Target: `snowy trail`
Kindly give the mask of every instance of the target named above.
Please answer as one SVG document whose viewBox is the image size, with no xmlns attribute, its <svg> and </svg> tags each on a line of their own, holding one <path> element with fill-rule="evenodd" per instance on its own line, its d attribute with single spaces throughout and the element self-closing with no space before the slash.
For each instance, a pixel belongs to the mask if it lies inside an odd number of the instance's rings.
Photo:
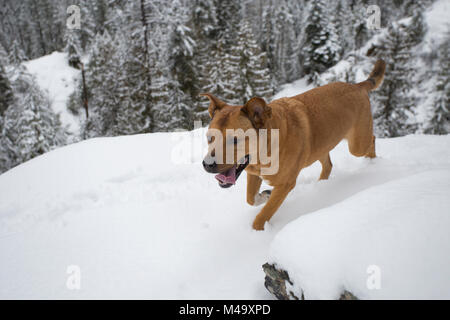
<svg viewBox="0 0 450 320">
<path fill-rule="evenodd" d="M 200 164 L 202 152 L 196 153 L 193 164 L 175 164 L 171 157 L 176 144 L 186 151 L 189 147 L 186 138 L 194 136 L 194 141 L 204 141 L 202 130 L 194 132 L 178 134 L 179 140 L 174 141 L 172 134 L 154 134 L 112 138 L 93 139 L 56 150 L 26 163 L 0 176 L 0 298 L 201 298 L 214 299 L 227 298 L 258 299 L 271 298 L 263 286 L 264 275 L 260 266 L 267 261 L 271 240 L 284 226 L 301 216 L 326 207 L 330 208 L 357 193 L 363 193 L 367 188 L 436 168 L 450 169 L 448 148 L 450 137 L 420 136 L 378 140 L 377 145 L 380 158 L 373 160 L 356 158 L 350 155 L 344 141 L 330 154 L 334 165 L 330 181 L 316 182 L 321 169 L 318 163 L 302 172 L 294 189 L 264 232 L 257 232 L 251 229 L 253 219 L 260 209 L 248 206 L 245 201 L 245 176 L 241 177 L 236 186 L 226 190 L 219 188 L 214 178 L 203 170 Z M 81 289 L 73 291 L 66 288 L 66 270 L 69 265 L 80 266 L 82 276 Z"/>
</svg>

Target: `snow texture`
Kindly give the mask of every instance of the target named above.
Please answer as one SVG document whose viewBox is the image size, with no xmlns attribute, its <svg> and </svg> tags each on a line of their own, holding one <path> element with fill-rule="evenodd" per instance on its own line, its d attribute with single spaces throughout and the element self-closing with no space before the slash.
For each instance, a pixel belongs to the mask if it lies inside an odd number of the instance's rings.
<svg viewBox="0 0 450 320">
<path fill-rule="evenodd" d="M 351 156 L 344 141 L 330 154 L 334 165 L 330 180 L 317 182 L 321 167 L 317 162 L 302 172 L 294 189 L 262 233 L 252 230 L 251 224 L 259 209 L 245 204 L 245 179 L 244 174 L 235 187 L 226 190 L 219 188 L 213 176 L 203 170 L 200 163 L 206 144 L 203 129 L 185 133 L 162 133 L 110 138 L 96 138 L 61 148 L 38 157 L 6 172 L 0 178 L 0 298 L 67 298 L 226 299 L 271 299 L 263 284 L 264 275 L 261 266 L 270 257 L 290 272 L 309 298 L 332 298 L 343 285 L 361 298 L 450 297 L 448 248 L 450 241 L 446 232 L 450 226 L 448 211 L 450 136 L 409 136 L 401 138 L 377 140 L 379 158 L 372 161 Z M 364 290 L 366 265 L 379 264 L 382 269 L 382 290 L 374 292 Z M 81 273 L 81 290 L 69 290 L 65 283 L 71 278 L 66 269 L 72 265 L 79 266 Z"/>
</svg>

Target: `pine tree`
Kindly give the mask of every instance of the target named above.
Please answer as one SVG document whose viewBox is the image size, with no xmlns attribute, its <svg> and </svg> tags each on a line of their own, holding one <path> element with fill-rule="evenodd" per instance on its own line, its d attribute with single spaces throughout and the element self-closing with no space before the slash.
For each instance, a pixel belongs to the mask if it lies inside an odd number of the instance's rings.
<svg viewBox="0 0 450 320">
<path fill-rule="evenodd" d="M 263 13 L 262 49 L 267 53 L 268 63 L 269 68 L 274 76 L 275 84 L 281 84 L 296 79 L 301 75 L 300 70 L 300 57 L 301 52 L 296 33 L 294 28 L 296 17 L 294 17 L 288 1 L 284 0 L 266 6 Z"/>
<path fill-rule="evenodd" d="M 107 31 L 102 35 L 97 35 L 93 47 L 90 61 L 86 68 L 86 77 L 87 87 L 89 91 L 89 102 L 90 112 L 83 129 L 83 137 L 108 136 L 113 135 L 113 129 L 115 125 L 116 113 L 119 106 L 118 92 L 119 84 L 116 78 L 116 68 L 119 66 L 115 55 L 115 48 L 111 37 Z"/>
<path fill-rule="evenodd" d="M 355 48 L 360 48 L 369 38 L 370 32 L 367 26 L 366 15 L 367 5 L 362 3 L 356 3 L 350 7 L 354 8 L 351 10 L 352 14 L 351 21 L 352 25 L 351 27 L 352 33 L 351 40 L 354 44 Z M 381 8 L 385 8 L 388 6 L 386 5 Z M 383 13 L 380 17 L 384 17 Z"/>
<path fill-rule="evenodd" d="M 305 30 L 307 35 L 303 50 L 305 57 L 304 69 L 309 76 L 310 80 L 314 80 L 317 74 L 322 72 L 334 65 L 339 61 L 340 57 L 341 48 L 338 42 L 336 31 L 333 24 L 329 21 L 327 10 L 323 0 L 312 0 L 310 14 L 307 20 L 307 24 Z"/>
<path fill-rule="evenodd" d="M 81 49 L 85 52 L 88 52 L 90 47 L 95 39 L 97 28 L 95 19 L 93 6 L 95 5 L 95 1 L 85 0 L 78 0 L 78 4 L 76 1 L 74 4 L 79 6 L 80 10 L 81 20 L 80 22 L 81 24 L 79 32 L 80 38 L 79 37 Z"/>
<path fill-rule="evenodd" d="M 270 99 L 273 93 L 273 89 L 271 85 L 271 80 L 269 71 L 266 65 L 266 54 L 262 52 L 257 43 L 254 35 L 249 23 L 244 20 L 240 22 L 238 47 L 241 53 L 240 67 L 242 83 L 241 86 L 242 90 L 241 103 L 244 103 L 253 97 L 257 96 Z"/>
<path fill-rule="evenodd" d="M 20 65 L 22 62 L 26 60 L 26 58 L 25 54 L 21 48 L 19 42 L 16 40 L 15 40 L 12 45 L 10 53 L 8 57 L 9 62 L 13 65 L 16 66 Z"/>
<path fill-rule="evenodd" d="M 411 46 L 414 46 L 420 43 L 423 39 L 427 31 L 427 25 L 424 17 L 423 12 L 420 8 L 420 7 L 415 9 L 412 13 L 411 22 L 405 27 L 406 31 L 409 35 L 409 39 L 408 40 L 411 44 Z"/>
<path fill-rule="evenodd" d="M 450 81 L 449 83 L 450 75 L 450 42 L 448 36 L 447 39 L 440 47 L 439 52 L 439 68 L 435 87 L 432 94 L 434 95 L 432 110 L 432 116 L 427 125 L 426 132 L 433 134 L 446 134 L 450 133 Z"/>
<path fill-rule="evenodd" d="M 341 49 L 340 56 L 345 56 L 346 53 L 355 50 L 355 38 L 353 34 L 352 25 L 351 21 L 353 17 L 351 8 L 349 0 L 342 0 L 337 2 L 335 9 L 334 21 L 333 22 L 336 27 L 335 29 L 339 39 Z"/>
<path fill-rule="evenodd" d="M 234 44 L 237 39 L 237 27 L 241 18 L 241 1 L 237 0 L 215 0 L 215 4 L 217 17 L 217 25 L 218 37 L 222 40 L 223 44 L 222 50 L 226 50 L 230 45 Z"/>
<path fill-rule="evenodd" d="M 194 118 L 198 118 L 205 122 L 210 118 L 207 111 L 208 105 L 198 94 L 206 91 L 206 88 L 210 82 L 210 75 L 214 65 L 214 61 L 211 56 L 214 49 L 214 45 L 217 34 L 217 18 L 214 0 L 195 0 L 191 2 L 190 20 L 188 24 L 192 31 L 192 38 L 195 44 L 194 53 L 192 58 L 193 74 L 195 77 L 194 89 L 191 95 L 194 105 Z"/>
<path fill-rule="evenodd" d="M 33 77 L 26 72 L 24 68 L 18 67 L 14 69 L 12 77 L 14 79 L 12 86 L 14 91 L 15 101 L 6 111 L 3 118 L 2 133 L 0 138 L 2 147 L 1 151 L 2 155 L 0 161 L 1 170 L 6 170 L 23 162 L 49 151 L 54 148 L 65 144 L 67 140 L 67 132 L 62 126 L 58 116 L 51 109 L 49 100 L 46 96 L 38 87 Z"/>
<path fill-rule="evenodd" d="M 9 64 L 8 57 L 8 55 L 6 51 L 2 45 L 0 43 L 0 65 L 4 66 L 8 64 Z"/>
<path fill-rule="evenodd" d="M 64 37 L 65 47 L 64 51 L 67 53 L 68 64 L 72 67 L 76 68 L 80 68 L 79 63 L 81 62 L 80 57 L 81 59 L 81 47 L 79 39 L 79 35 L 77 31 L 73 30 L 67 29 Z"/>
<path fill-rule="evenodd" d="M 211 67 L 208 76 L 209 82 L 205 87 L 205 91 L 213 93 L 228 103 L 234 105 L 240 104 L 242 98 L 240 93 L 241 87 L 241 77 L 240 79 L 241 72 L 240 67 L 241 53 L 236 45 L 229 46 L 227 47 L 225 39 L 220 37 L 216 47 L 211 50 L 211 57 L 215 62 Z"/>
<path fill-rule="evenodd" d="M 215 0 L 217 27 L 214 29 L 216 38 L 214 44 L 209 49 L 209 62 L 204 70 L 203 78 L 205 82 L 203 85 L 203 91 L 207 91 L 215 94 L 231 104 L 236 104 L 240 103 L 240 98 L 236 91 L 240 84 L 240 72 L 239 68 L 240 58 L 240 53 L 237 48 L 238 32 L 238 25 L 241 15 L 241 5 L 239 1 L 235 0 L 229 0 L 223 1 Z"/>
<path fill-rule="evenodd" d="M 4 68 L 3 69 L 3 64 L 6 60 L 5 54 L 3 54 L 3 59 L 0 60 L 0 174 L 10 168 L 10 156 L 9 149 L 13 144 L 8 138 L 5 128 L 6 123 L 5 114 L 9 108 L 11 108 L 14 102 L 14 97 L 10 82 Z"/>
<path fill-rule="evenodd" d="M 14 97 L 13 94 L 10 82 L 4 69 L 2 64 L 0 64 L 0 117 L 2 117 L 7 109 L 12 105 Z"/>
<path fill-rule="evenodd" d="M 414 131 L 414 124 L 409 123 L 409 119 L 413 114 L 413 110 L 416 100 L 411 93 L 411 89 L 414 85 L 412 80 L 415 72 L 414 67 L 411 63 L 411 42 L 408 41 L 409 35 L 404 27 L 393 23 L 389 28 L 385 40 L 384 38 L 378 46 L 382 48 L 383 56 L 387 65 L 383 84 L 380 89 L 374 92 L 375 108 L 374 116 L 375 130 L 379 136 L 386 137 L 393 137 L 405 135 Z"/>
<path fill-rule="evenodd" d="M 123 34 L 116 42 L 118 46 L 116 53 L 120 67 L 116 69 L 118 73 L 116 79 L 120 84 L 118 87 L 118 93 L 120 97 L 121 104 L 117 111 L 117 126 L 114 134 L 123 135 L 150 132 L 151 119 L 148 115 L 150 112 L 150 89 L 147 76 L 149 71 L 145 64 L 145 60 L 136 57 L 142 57 L 145 53 L 140 37 L 138 36 L 127 39 Z"/>
</svg>

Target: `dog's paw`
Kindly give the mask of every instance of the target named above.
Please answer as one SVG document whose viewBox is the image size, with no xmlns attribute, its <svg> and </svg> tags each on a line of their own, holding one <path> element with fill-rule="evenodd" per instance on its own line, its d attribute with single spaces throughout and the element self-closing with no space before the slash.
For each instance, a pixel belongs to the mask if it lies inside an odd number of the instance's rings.
<svg viewBox="0 0 450 320">
<path fill-rule="evenodd" d="M 255 197 L 254 204 L 252 205 L 257 206 L 258 206 L 267 202 L 270 197 L 271 193 L 271 190 L 266 190 L 262 192 L 257 194 Z"/>
<path fill-rule="evenodd" d="M 259 231 L 263 231 L 264 229 L 264 227 L 265 221 L 259 221 L 255 220 L 253 223 L 253 229 Z"/>
</svg>

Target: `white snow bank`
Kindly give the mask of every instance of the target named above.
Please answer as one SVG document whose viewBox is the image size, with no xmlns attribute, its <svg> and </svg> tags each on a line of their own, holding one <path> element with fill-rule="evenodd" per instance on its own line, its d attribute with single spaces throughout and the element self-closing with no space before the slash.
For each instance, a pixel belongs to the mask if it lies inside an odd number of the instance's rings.
<svg viewBox="0 0 450 320">
<path fill-rule="evenodd" d="M 449 196 L 450 184 L 450 172 L 447 168 L 440 170 L 432 170 L 370 188 L 329 208 L 301 217 L 284 228 L 276 237 L 271 247 L 271 260 L 288 272 L 295 285 L 296 296 L 301 296 L 302 288 L 306 299 L 337 299 L 344 288 L 362 299 L 450 299 L 450 200 Z M 373 284 L 374 269 L 374 265 L 380 272 L 380 287 L 368 286 L 367 281 Z"/>
<path fill-rule="evenodd" d="M 72 133 L 79 133 L 79 119 L 71 114 L 66 107 L 69 96 L 74 91 L 76 83 L 76 79 L 79 75 L 80 71 L 69 66 L 67 60 L 66 53 L 56 52 L 24 63 L 29 72 L 36 77 L 37 82 L 41 89 L 46 91 L 49 95 L 52 105 L 52 107 L 55 112 L 60 114 L 61 121 L 63 125 L 67 125 Z"/>
<path fill-rule="evenodd" d="M 426 171 L 449 170 L 450 136 L 410 136 L 402 138 L 377 140 L 378 159 L 372 161 L 351 156 L 344 141 L 330 154 L 334 165 L 330 180 L 317 182 L 321 167 L 317 163 L 301 172 L 296 188 L 289 195 L 264 232 L 251 230 L 252 221 L 261 208 L 249 207 L 245 201 L 246 176 L 242 176 L 232 189 L 220 189 L 212 175 L 206 173 L 201 166 L 202 146 L 198 147 L 192 163 L 171 158 L 173 153 L 186 160 L 190 141 L 206 143 L 203 129 L 188 133 L 139 135 L 123 137 L 93 139 L 61 148 L 36 158 L 0 175 L 0 298 L 112 298 L 259 299 L 272 298 L 263 286 L 264 274 L 261 267 L 268 260 L 270 243 L 280 229 L 303 214 L 312 213 L 304 218 L 313 219 L 316 211 L 328 207 L 330 225 L 337 223 L 334 232 L 339 233 L 343 224 L 331 216 L 342 216 L 340 202 L 354 202 L 359 214 L 363 215 L 356 193 L 366 194 L 371 187 L 378 186 L 380 195 L 364 207 L 383 210 L 391 203 L 382 190 L 386 186 L 387 194 L 397 189 L 384 183 L 404 178 L 405 184 L 418 185 L 415 174 Z M 408 200 L 419 209 L 429 202 L 429 208 L 440 209 L 439 204 L 433 205 L 439 195 L 449 191 L 449 187 L 436 178 L 442 190 L 430 189 L 428 197 L 413 196 Z M 81 273 L 81 290 L 71 290 L 66 287 L 69 265 L 79 266 Z M 425 231 L 414 235 L 405 251 L 413 250 L 421 238 L 434 237 L 431 224 Z M 272 252 L 281 254 L 289 249 L 295 262 L 297 248 L 280 248 L 283 235 Z M 448 229 L 448 221 L 430 212 L 433 221 Z M 332 287 L 322 294 L 306 292 L 310 296 L 332 296 Z M 389 274 L 383 274 L 382 286 L 389 286 Z M 435 252 L 433 247 L 422 258 L 430 260 Z M 366 223 L 380 225 L 376 215 Z M 320 234 L 321 230 L 311 230 L 309 234 Z M 425 270 L 416 277 L 428 277 Z M 324 224 L 323 211 L 317 214 Z M 336 262 L 343 265 L 351 262 L 344 260 Z M 399 219 L 403 220 L 405 213 L 400 211 Z M 383 264 L 385 260 L 372 262 Z M 305 239 L 300 232 L 297 237 Z"/>
</svg>

